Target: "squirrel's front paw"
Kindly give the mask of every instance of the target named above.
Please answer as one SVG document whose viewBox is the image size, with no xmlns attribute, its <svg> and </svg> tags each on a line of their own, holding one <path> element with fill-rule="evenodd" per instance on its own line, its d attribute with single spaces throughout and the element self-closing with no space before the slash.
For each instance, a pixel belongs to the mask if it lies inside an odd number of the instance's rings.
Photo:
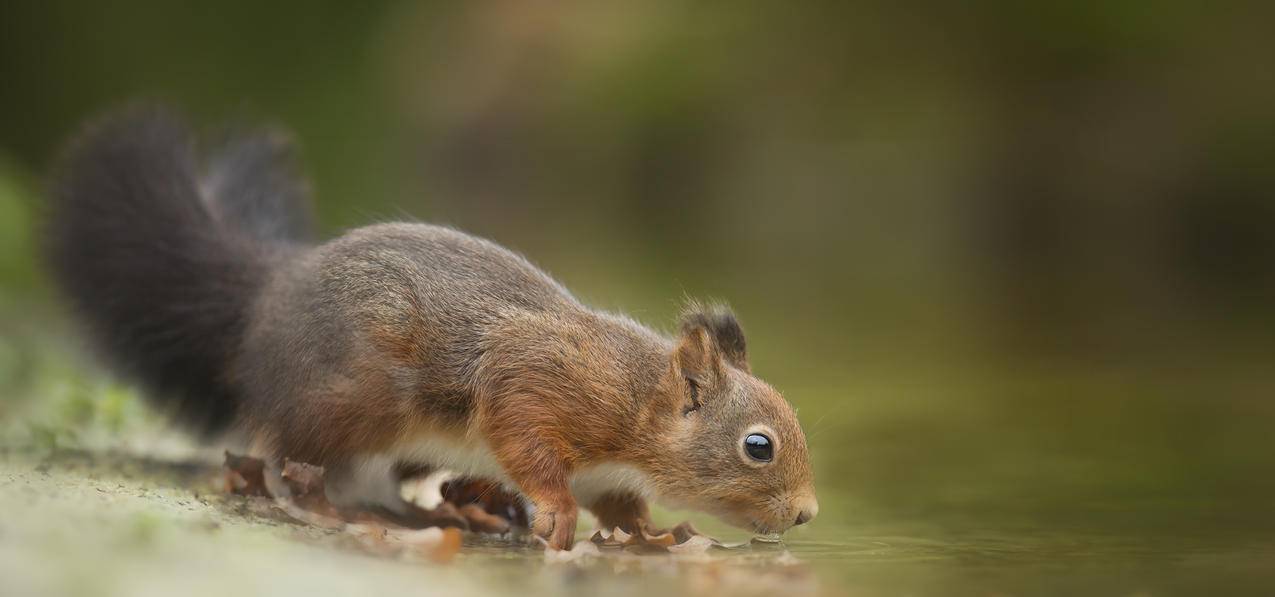
<svg viewBox="0 0 1275 597">
<path fill-rule="evenodd" d="M 569 508 L 561 507 L 556 509 L 544 508 L 537 508 L 532 525 L 533 532 L 539 537 L 545 540 L 548 546 L 555 549 L 564 550 L 570 549 L 573 545 L 577 519 L 577 510 L 574 506 Z"/>
</svg>

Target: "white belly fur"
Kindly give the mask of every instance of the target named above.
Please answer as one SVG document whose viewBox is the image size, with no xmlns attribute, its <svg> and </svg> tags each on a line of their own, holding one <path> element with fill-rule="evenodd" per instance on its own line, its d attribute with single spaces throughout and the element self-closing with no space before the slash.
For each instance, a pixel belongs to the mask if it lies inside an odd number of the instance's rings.
<svg viewBox="0 0 1275 597">
<path fill-rule="evenodd" d="M 400 445 L 385 453 L 368 454 L 358 459 L 354 468 L 356 484 L 363 487 L 351 488 L 356 497 L 382 495 L 385 484 L 392 479 L 395 465 L 400 462 L 427 465 L 435 469 L 447 469 L 459 476 L 471 476 L 498 481 L 514 492 L 520 491 L 499 465 L 489 447 L 482 440 L 458 440 L 436 436 L 418 439 Z M 599 497 L 609 492 L 631 492 L 649 500 L 657 497 L 647 476 L 635 467 L 624 463 L 602 462 L 575 472 L 571 479 L 571 490 L 579 505 L 586 507 Z"/>
</svg>

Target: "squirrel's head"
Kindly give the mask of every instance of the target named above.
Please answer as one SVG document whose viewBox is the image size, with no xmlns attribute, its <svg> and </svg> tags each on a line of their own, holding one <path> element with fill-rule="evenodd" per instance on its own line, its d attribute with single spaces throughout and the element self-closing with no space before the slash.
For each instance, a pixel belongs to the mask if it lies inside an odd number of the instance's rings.
<svg viewBox="0 0 1275 597">
<path fill-rule="evenodd" d="M 779 392 L 751 374 L 742 328 L 728 309 L 692 307 L 683 316 L 662 389 L 668 410 L 663 416 L 673 420 L 664 448 L 672 452 L 673 459 L 662 459 L 655 480 L 663 497 L 670 503 L 709 512 L 732 524 L 758 533 L 777 533 L 812 520 L 818 512 L 805 436 L 790 405 Z"/>
</svg>

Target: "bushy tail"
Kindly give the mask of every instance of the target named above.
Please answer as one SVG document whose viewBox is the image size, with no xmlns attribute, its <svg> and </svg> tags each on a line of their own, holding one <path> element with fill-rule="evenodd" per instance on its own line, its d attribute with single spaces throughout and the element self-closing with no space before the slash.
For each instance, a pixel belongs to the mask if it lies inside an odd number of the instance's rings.
<svg viewBox="0 0 1275 597">
<path fill-rule="evenodd" d="M 284 255 L 309 224 L 305 183 L 296 174 L 286 140 L 276 133 L 232 137 L 204 164 L 197 159 L 194 137 L 178 116 L 156 107 L 133 107 L 90 126 L 70 147 L 54 178 L 48 223 L 48 255 L 55 278 L 108 361 L 126 375 L 142 383 L 153 401 L 173 411 L 179 421 L 206 435 L 224 430 L 234 417 L 236 398 L 227 368 L 244 332 L 248 308 L 273 263 Z"/>
</svg>

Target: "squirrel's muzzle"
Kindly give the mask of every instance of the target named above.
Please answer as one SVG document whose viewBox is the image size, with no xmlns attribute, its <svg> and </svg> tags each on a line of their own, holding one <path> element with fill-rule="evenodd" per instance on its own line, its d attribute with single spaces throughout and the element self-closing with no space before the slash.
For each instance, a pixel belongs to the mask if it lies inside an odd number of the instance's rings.
<svg viewBox="0 0 1275 597">
<path fill-rule="evenodd" d="M 817 516 L 818 510 L 818 504 L 816 498 L 810 497 L 802 500 L 793 505 L 799 510 L 793 526 L 804 524 L 811 521 Z"/>
</svg>

